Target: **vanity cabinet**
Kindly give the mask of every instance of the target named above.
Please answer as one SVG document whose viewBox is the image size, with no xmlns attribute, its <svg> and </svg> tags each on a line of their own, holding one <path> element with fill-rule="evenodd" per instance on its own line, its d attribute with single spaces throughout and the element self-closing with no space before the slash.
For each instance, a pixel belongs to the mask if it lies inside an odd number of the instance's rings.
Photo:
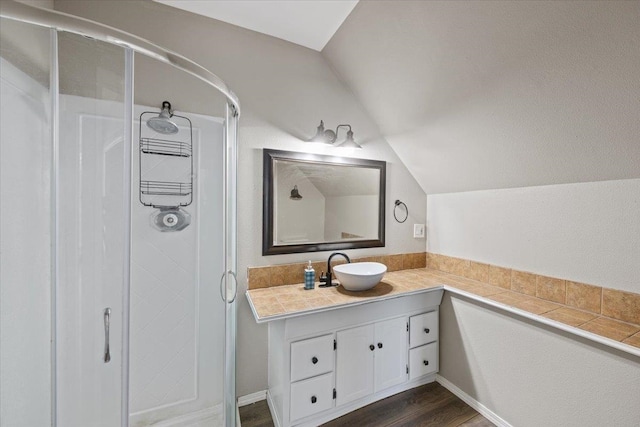
<svg viewBox="0 0 640 427">
<path fill-rule="evenodd" d="M 442 297 L 442 290 L 411 295 L 278 320 L 269 322 L 269 388 L 267 397 L 276 427 L 316 426 L 383 398 L 435 380 L 438 364 L 438 306 Z"/>
<path fill-rule="evenodd" d="M 336 404 L 341 405 L 406 381 L 407 351 L 406 316 L 366 325 L 337 332 L 336 377 L 336 387 L 337 393 Z"/>
</svg>

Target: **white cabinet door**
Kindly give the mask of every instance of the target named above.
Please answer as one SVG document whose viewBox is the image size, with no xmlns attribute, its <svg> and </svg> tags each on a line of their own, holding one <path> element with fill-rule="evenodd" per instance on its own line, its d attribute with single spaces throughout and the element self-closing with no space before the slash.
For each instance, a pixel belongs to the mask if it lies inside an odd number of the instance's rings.
<svg viewBox="0 0 640 427">
<path fill-rule="evenodd" d="M 407 318 L 398 318 L 376 323 L 374 328 L 375 336 L 374 366 L 375 392 L 382 390 L 401 383 L 407 379 L 407 375 L 406 371 L 407 367 Z"/>
<path fill-rule="evenodd" d="M 374 361 L 374 326 L 373 324 L 337 332 L 336 389 L 337 393 L 336 404 L 341 405 L 373 393 L 374 385 L 373 369 Z"/>
</svg>

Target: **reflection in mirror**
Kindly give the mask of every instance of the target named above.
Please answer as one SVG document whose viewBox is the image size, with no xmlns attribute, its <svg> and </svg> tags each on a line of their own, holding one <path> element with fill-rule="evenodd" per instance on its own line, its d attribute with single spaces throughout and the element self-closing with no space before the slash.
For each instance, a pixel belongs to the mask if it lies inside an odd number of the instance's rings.
<svg viewBox="0 0 640 427">
<path fill-rule="evenodd" d="M 263 255 L 356 248 L 384 246 L 384 230 L 385 162 L 271 150 L 264 150 L 264 210 Z"/>
</svg>

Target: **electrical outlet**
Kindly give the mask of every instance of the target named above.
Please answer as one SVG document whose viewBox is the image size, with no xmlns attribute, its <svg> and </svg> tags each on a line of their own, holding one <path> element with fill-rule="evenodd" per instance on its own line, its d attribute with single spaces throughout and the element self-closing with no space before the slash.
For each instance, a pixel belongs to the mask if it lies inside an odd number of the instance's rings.
<svg viewBox="0 0 640 427">
<path fill-rule="evenodd" d="M 414 224 L 413 237 L 416 238 L 424 238 L 425 236 L 425 224 Z"/>
</svg>

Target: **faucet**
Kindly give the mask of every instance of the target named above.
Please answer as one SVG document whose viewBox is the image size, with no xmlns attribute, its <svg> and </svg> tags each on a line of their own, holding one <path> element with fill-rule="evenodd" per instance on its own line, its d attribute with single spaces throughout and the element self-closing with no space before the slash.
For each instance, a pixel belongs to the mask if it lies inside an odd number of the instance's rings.
<svg viewBox="0 0 640 427">
<path fill-rule="evenodd" d="M 328 287 L 333 286 L 332 279 L 331 265 L 331 261 L 333 257 L 339 255 L 345 258 L 348 263 L 352 263 L 350 259 L 345 253 L 335 252 L 329 256 L 327 263 L 327 269 L 326 276 L 320 278 L 321 283 L 318 287 Z"/>
</svg>

